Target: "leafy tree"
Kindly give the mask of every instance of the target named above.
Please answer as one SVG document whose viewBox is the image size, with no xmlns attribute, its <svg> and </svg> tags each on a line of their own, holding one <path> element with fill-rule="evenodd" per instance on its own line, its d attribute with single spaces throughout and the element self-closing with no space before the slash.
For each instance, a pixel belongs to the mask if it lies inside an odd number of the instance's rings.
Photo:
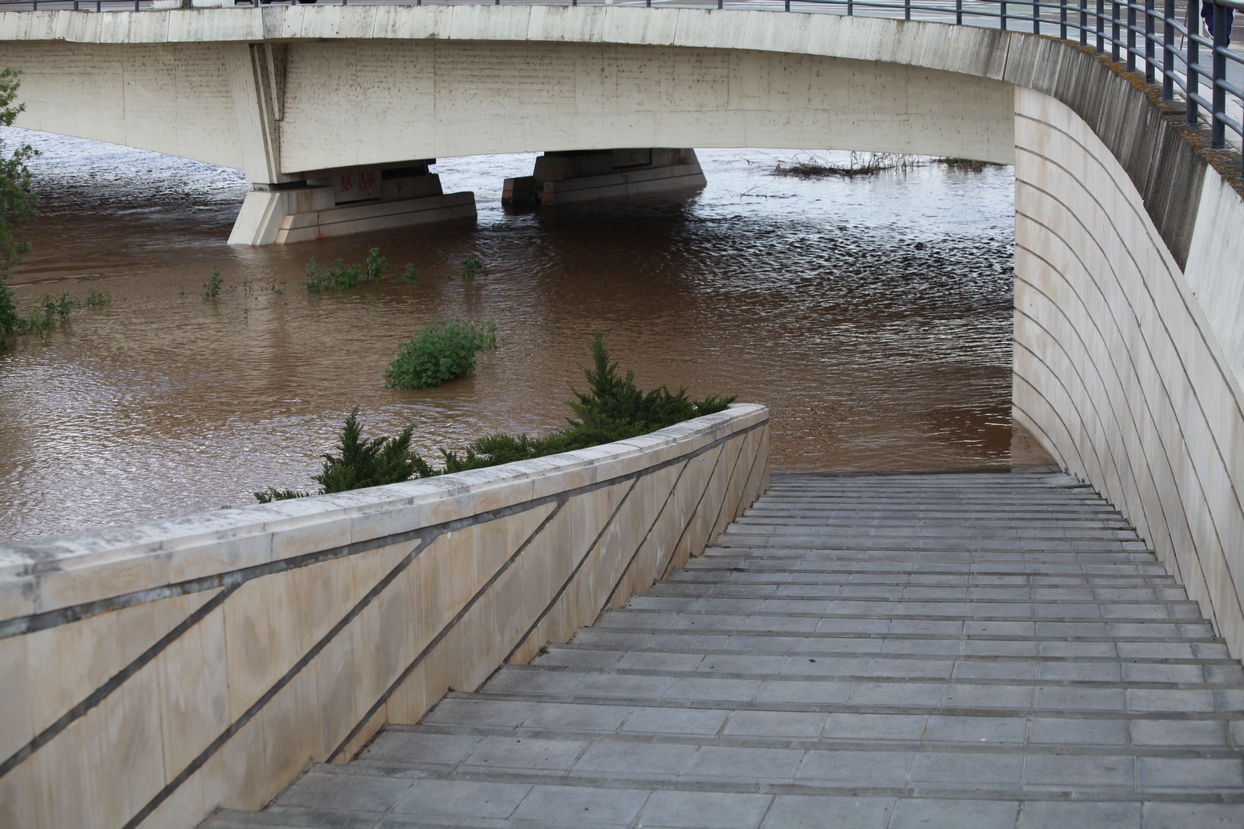
<svg viewBox="0 0 1244 829">
<path fill-rule="evenodd" d="M 11 268 L 29 251 L 29 242 L 17 239 L 14 234 L 17 227 L 35 217 L 36 197 L 32 190 L 32 178 L 26 162 L 38 153 L 28 145 L 17 146 L 10 154 L 0 137 L 0 350 L 7 349 L 19 319 L 11 291 L 6 284 Z M 24 105 L 14 103 L 19 85 L 19 72 L 10 68 L 5 68 L 0 71 L 0 126 L 9 127 L 24 109 Z"/>
</svg>

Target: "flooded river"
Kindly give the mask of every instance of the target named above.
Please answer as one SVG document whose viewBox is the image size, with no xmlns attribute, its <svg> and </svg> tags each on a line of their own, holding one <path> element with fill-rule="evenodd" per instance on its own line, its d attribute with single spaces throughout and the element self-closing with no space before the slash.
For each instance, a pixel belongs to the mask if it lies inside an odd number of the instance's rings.
<svg viewBox="0 0 1244 829">
<path fill-rule="evenodd" d="M 247 186 L 236 171 L 90 142 L 7 129 L 5 141 L 28 140 L 43 151 L 35 166 L 43 216 L 26 233 L 35 248 L 11 280 L 20 306 L 28 307 L 45 294 L 109 292 L 108 307 L 74 310 L 66 324 L 0 355 L 0 541 L 254 503 L 251 492 L 269 486 L 307 488 L 351 407 L 358 405 L 367 434 L 394 433 L 413 421 L 416 446 L 426 457 L 494 431 L 539 433 L 561 425 L 594 329 L 642 387 L 689 385 L 693 395 L 730 394 L 771 407 L 774 471 L 923 468 L 1009 463 L 1011 450 L 1010 393 L 1013 214 L 1013 171 L 957 172 L 936 164 L 870 178 L 804 180 L 770 175 L 775 163 L 800 158 L 843 160 L 846 154 L 753 150 L 700 151 L 709 186 L 693 198 L 509 215 L 499 207 L 502 178 L 531 173 L 532 155 L 445 159 L 435 167 L 447 191 L 474 190 L 480 217 L 474 226 L 392 231 L 285 247 L 231 248 L 224 243 Z M 495 321 L 503 345 L 480 356 L 475 374 L 432 391 L 387 390 L 382 376 L 396 349 L 435 315 Z M 372 284 L 339 294 L 309 295 L 301 286 L 308 259 L 360 261 L 374 245 L 399 269 L 411 262 L 421 275 L 417 285 Z M 477 256 L 489 270 L 468 283 L 457 277 L 465 256 Z M 200 287 L 217 266 L 225 284 L 218 298 L 205 300 Z"/>
</svg>

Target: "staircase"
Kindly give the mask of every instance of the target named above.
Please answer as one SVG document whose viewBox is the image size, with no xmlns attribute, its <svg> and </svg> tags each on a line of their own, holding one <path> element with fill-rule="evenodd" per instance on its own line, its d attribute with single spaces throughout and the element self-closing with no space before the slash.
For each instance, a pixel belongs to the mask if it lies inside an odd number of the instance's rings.
<svg viewBox="0 0 1244 829">
<path fill-rule="evenodd" d="M 451 693 L 416 726 L 389 726 L 350 764 L 312 766 L 262 813 L 218 811 L 203 827 L 677 827 L 684 829 L 823 827 L 929 828 L 1244 827 L 1244 675 L 1208 622 L 1120 515 L 1089 488 L 1054 470 L 1026 472 L 774 477 L 771 490 L 684 570 L 526 665 L 503 666 L 477 693 Z"/>
</svg>

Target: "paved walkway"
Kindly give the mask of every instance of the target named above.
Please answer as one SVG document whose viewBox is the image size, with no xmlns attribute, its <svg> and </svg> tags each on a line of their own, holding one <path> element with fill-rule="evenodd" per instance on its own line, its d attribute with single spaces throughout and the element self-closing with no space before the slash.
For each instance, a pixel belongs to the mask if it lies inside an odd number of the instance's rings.
<svg viewBox="0 0 1244 829">
<path fill-rule="evenodd" d="M 1244 827 L 1244 677 L 1208 624 L 1116 511 L 1066 475 L 1043 473 L 775 477 L 771 490 L 690 567 L 526 666 L 505 666 L 476 694 L 451 693 L 415 727 L 387 727 L 354 763 L 311 768 L 263 813 L 220 813 L 203 825 L 215 829 L 261 826 L 336 827 L 870 827 L 1141 828 Z"/>
</svg>

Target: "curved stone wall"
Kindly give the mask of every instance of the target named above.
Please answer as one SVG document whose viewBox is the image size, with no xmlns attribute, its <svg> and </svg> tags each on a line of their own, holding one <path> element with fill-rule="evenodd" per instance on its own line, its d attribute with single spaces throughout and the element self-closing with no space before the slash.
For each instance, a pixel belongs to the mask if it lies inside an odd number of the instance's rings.
<svg viewBox="0 0 1244 829">
<path fill-rule="evenodd" d="M 349 758 L 386 722 L 414 723 L 451 688 L 473 690 L 504 661 L 526 662 L 548 641 L 566 641 L 607 607 L 617 607 L 702 549 L 767 487 L 768 413 L 758 405 L 733 405 L 729 410 L 631 440 L 534 461 L 421 481 L 2 546 L 0 556 L 0 827 L 192 827 L 217 806 L 258 809 L 310 762 Z"/>
<path fill-rule="evenodd" d="M 1205 161 L 1191 168 L 1179 158 L 1198 158 L 1180 135 L 1163 151 L 1162 124 L 1143 123 L 1157 108 L 1128 105 L 1129 84 L 1121 83 L 1113 118 L 1102 119 L 1109 139 L 1120 141 L 1147 135 L 1150 149 L 1132 171 L 1072 107 L 1045 93 L 1019 87 L 1016 92 L 1016 261 L 1013 401 L 1015 418 L 1033 431 L 1065 468 L 1091 483 L 1121 510 L 1217 626 L 1236 658 L 1244 653 L 1244 512 L 1238 487 L 1244 483 L 1244 400 L 1239 383 L 1240 295 L 1244 274 L 1239 235 L 1244 219 L 1241 199 Z M 1204 306 L 1194 286 L 1214 301 Z M 1159 198 L 1146 199 L 1142 187 Z"/>
</svg>

